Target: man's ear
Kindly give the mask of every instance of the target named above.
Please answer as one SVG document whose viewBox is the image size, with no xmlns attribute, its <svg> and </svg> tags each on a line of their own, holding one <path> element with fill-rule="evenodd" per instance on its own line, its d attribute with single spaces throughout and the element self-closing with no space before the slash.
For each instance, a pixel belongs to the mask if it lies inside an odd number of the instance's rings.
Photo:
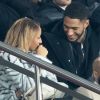
<svg viewBox="0 0 100 100">
<path fill-rule="evenodd" d="M 89 19 L 85 20 L 84 25 L 85 30 L 89 25 L 89 20 L 87 20 Z"/>
</svg>

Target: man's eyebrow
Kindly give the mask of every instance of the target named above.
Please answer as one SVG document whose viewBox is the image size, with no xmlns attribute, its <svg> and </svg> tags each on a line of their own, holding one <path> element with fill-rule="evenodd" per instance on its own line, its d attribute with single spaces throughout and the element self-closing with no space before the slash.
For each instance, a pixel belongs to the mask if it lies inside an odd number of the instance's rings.
<svg viewBox="0 0 100 100">
<path fill-rule="evenodd" d="M 79 27 L 70 27 L 64 24 L 64 27 L 68 28 L 77 29 Z"/>
</svg>

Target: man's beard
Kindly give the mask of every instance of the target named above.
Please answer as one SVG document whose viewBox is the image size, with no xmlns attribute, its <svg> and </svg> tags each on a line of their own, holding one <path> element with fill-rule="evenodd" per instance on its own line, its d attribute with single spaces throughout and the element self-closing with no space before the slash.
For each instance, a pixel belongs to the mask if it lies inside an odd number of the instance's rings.
<svg viewBox="0 0 100 100">
<path fill-rule="evenodd" d="M 83 42 L 85 38 L 86 34 L 86 29 L 83 29 L 83 32 L 81 34 L 77 34 L 77 38 L 78 37 L 76 40 L 76 42 Z"/>
</svg>

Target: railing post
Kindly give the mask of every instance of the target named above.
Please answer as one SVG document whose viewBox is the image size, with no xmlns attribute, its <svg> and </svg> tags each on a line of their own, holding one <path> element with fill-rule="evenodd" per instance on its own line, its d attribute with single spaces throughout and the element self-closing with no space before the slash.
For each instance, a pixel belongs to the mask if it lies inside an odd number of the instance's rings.
<svg viewBox="0 0 100 100">
<path fill-rule="evenodd" d="M 42 100 L 41 85 L 40 80 L 40 72 L 39 67 L 35 66 L 35 77 L 36 89 L 36 100 Z"/>
</svg>

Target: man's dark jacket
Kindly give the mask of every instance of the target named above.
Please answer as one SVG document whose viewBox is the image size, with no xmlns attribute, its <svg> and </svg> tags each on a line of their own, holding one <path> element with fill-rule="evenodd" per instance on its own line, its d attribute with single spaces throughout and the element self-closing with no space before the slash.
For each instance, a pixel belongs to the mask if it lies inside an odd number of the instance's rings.
<svg viewBox="0 0 100 100">
<path fill-rule="evenodd" d="M 86 36 L 85 40 L 83 44 L 83 50 L 81 50 L 81 45 L 80 43 L 76 43 L 68 41 L 67 37 L 64 32 L 63 29 L 63 23 L 61 20 L 54 28 L 51 33 L 46 33 L 42 34 L 42 37 L 43 43 L 47 48 L 49 53 L 48 54 L 48 58 L 53 61 L 54 64 L 64 69 L 73 73 L 86 79 L 87 79 L 91 76 L 92 72 L 92 68 L 91 66 L 93 59 L 92 55 L 90 51 L 91 51 L 90 48 L 91 50 L 90 44 L 91 38 L 91 34 L 94 34 L 90 27 L 88 28 L 87 28 L 86 32 Z M 83 56 L 83 51 L 84 53 L 84 59 Z"/>
</svg>

